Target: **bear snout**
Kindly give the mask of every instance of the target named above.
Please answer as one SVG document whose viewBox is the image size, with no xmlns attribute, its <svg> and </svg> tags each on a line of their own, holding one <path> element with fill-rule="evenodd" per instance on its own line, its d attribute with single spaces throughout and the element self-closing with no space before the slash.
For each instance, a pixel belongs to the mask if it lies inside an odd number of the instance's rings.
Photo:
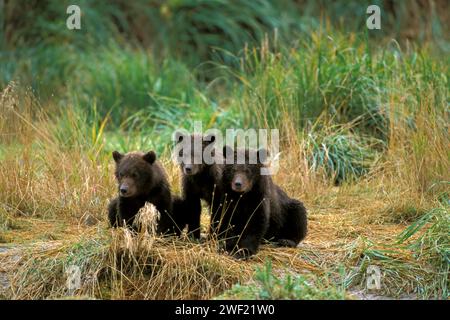
<svg viewBox="0 0 450 320">
<path fill-rule="evenodd" d="M 196 164 L 188 163 L 190 164 L 184 164 L 183 169 L 184 174 L 189 175 L 196 175 L 200 170 L 200 166 Z"/>
<path fill-rule="evenodd" d="M 184 168 L 185 174 L 191 174 L 193 170 L 192 167 L 192 165 L 185 165 Z"/>
<path fill-rule="evenodd" d="M 236 174 L 233 178 L 231 185 L 232 190 L 236 192 L 247 192 L 250 188 L 250 184 L 246 176 L 242 174 Z"/>
<path fill-rule="evenodd" d="M 121 184 L 119 188 L 120 195 L 122 196 L 126 196 L 128 192 L 129 189 L 127 185 L 123 184 Z"/>
<path fill-rule="evenodd" d="M 135 185 L 133 181 L 129 181 L 132 179 L 123 179 L 119 186 L 119 193 L 121 197 L 130 197 L 135 196 L 136 190 L 136 189 Z"/>
</svg>

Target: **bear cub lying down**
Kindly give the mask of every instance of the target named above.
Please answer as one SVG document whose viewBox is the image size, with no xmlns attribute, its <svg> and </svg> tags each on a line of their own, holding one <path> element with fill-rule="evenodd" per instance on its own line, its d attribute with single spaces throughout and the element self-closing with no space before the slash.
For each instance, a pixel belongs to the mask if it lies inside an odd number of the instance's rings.
<svg viewBox="0 0 450 320">
<path fill-rule="evenodd" d="M 116 165 L 115 175 L 118 182 L 119 196 L 113 199 L 110 203 L 108 209 L 108 215 L 111 226 L 116 227 L 125 225 L 133 228 L 136 232 L 137 230 L 133 223 L 135 216 L 142 207 L 148 202 L 152 203 L 160 213 L 160 218 L 157 229 L 159 233 L 173 232 L 174 224 L 171 217 L 172 211 L 172 199 L 169 185 L 166 174 L 161 164 L 157 161 L 155 152 L 151 151 L 146 153 L 138 152 L 131 152 L 124 155 L 114 150 L 113 155 Z"/>
</svg>

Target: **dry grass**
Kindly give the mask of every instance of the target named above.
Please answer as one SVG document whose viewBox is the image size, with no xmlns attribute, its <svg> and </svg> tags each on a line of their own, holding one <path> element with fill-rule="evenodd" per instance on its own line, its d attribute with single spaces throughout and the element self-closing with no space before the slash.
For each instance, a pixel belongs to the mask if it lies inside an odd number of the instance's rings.
<svg viewBox="0 0 450 320">
<path fill-rule="evenodd" d="M 8 275 L 10 287 L 0 292 L 0 296 L 13 299 L 32 299 L 72 297 L 111 299 L 210 299 L 231 288 L 233 284 L 251 282 L 255 268 L 270 258 L 275 269 L 313 275 L 319 279 L 325 275 L 334 281 L 330 285 L 346 284 L 350 288 L 363 287 L 367 265 L 372 262 L 385 268 L 383 293 L 393 295 L 412 293 L 441 298 L 445 294 L 434 287 L 425 292 L 420 292 L 436 279 L 435 267 L 423 258 L 415 256 L 412 248 L 397 243 L 398 235 L 413 221 L 428 210 L 439 205 L 438 196 L 448 189 L 448 184 L 436 185 L 434 181 L 449 181 L 449 145 L 447 124 L 437 119 L 447 119 L 445 114 L 438 114 L 433 105 L 440 102 L 425 100 L 414 115 L 415 128 L 411 129 L 401 120 L 411 115 L 405 107 L 403 118 L 391 122 L 392 136 L 385 156 L 371 174 L 357 182 L 336 187 L 324 173 L 313 170 L 307 163 L 304 142 L 295 138 L 284 142 L 289 152 L 282 154 L 279 174 L 274 178 L 291 195 L 304 201 L 309 213 L 309 232 L 305 241 L 296 249 L 276 248 L 265 244 L 259 253 L 248 261 L 238 261 L 218 251 L 215 242 L 196 243 L 188 239 L 159 238 L 150 231 L 133 237 L 128 230 L 108 230 L 106 220 L 106 203 L 115 191 L 110 155 L 103 151 L 102 130 L 97 130 L 89 143 L 75 143 L 71 149 L 59 140 L 57 123 L 33 103 L 33 98 L 20 99 L 16 87 L 10 86 L 1 95 L 0 124 L 2 139 L 0 155 L 0 241 L 9 249 L 0 253 L 0 272 Z M 67 292 L 65 269 L 71 265 L 80 266 L 82 273 L 82 287 L 74 292 Z M 166 168 L 175 193 L 179 190 L 179 170 L 166 156 L 161 159 Z M 143 225 L 154 225 L 154 213 L 147 207 L 141 215 Z M 71 139 L 86 138 L 69 125 L 67 136 Z M 203 214 L 202 223 L 206 231 L 209 215 Z M 393 106 L 400 102 L 393 97 Z"/>
</svg>

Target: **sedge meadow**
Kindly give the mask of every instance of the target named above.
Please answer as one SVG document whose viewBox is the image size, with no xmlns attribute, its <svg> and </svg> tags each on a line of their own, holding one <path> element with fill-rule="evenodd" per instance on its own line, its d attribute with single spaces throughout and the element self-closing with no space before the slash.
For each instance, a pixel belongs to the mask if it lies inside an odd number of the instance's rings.
<svg viewBox="0 0 450 320">
<path fill-rule="evenodd" d="M 450 180 L 449 87 L 450 37 L 448 1 L 296 1 L 290 0 L 222 1 L 185 0 L 181 1 L 118 1 L 111 5 L 101 1 L 77 1 L 82 13 L 80 30 L 66 29 L 68 1 L 0 1 L 0 194 L 0 299 L 365 299 L 369 298 L 448 299 L 450 255 Z M 164 238 L 148 232 L 132 236 L 128 230 L 107 228 L 107 203 L 117 192 L 111 151 L 155 150 L 168 173 L 173 194 L 180 194 L 180 170 L 171 158 L 173 132 L 180 127 L 190 131 L 196 120 L 206 129 L 216 128 L 225 134 L 227 128 L 279 129 L 279 168 L 273 179 L 292 197 L 302 200 L 308 210 L 308 235 L 297 248 L 279 248 L 265 243 L 253 258 L 242 262 L 218 251 L 215 241 L 198 242 L 188 238 Z M 370 3 L 381 6 L 381 30 L 366 29 L 366 9 Z M 379 267 L 382 283 L 378 290 L 367 290 L 368 266 Z M 67 288 L 67 269 L 77 265 L 81 275 L 79 287 L 72 291 Z M 202 233 L 206 234 L 210 218 L 206 207 L 202 214 Z"/>
</svg>

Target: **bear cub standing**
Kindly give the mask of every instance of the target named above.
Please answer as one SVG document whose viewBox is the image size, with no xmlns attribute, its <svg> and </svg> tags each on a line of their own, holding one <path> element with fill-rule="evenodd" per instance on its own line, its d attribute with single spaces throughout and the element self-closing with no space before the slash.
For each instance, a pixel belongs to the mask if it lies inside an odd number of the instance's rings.
<svg viewBox="0 0 450 320">
<path fill-rule="evenodd" d="M 187 134 L 176 132 L 176 141 L 182 147 L 175 156 L 179 157 L 179 162 L 182 173 L 182 198 L 175 198 L 174 203 L 174 210 L 175 214 L 178 218 L 177 223 L 182 230 L 188 224 L 188 230 L 194 238 L 200 239 L 201 200 L 204 200 L 208 205 L 213 213 L 217 211 L 220 204 L 221 197 L 220 192 L 220 184 L 222 165 L 215 163 L 207 164 L 203 156 L 205 152 L 215 153 L 214 147 L 215 135 Z"/>
<path fill-rule="evenodd" d="M 115 175 L 118 182 L 119 190 L 119 196 L 113 199 L 110 203 L 108 209 L 108 215 L 111 226 L 115 227 L 127 225 L 137 231 L 135 226 L 133 226 L 134 219 L 139 210 L 148 202 L 152 203 L 160 213 L 160 217 L 157 229 L 159 233 L 173 232 L 174 225 L 171 218 L 172 210 L 172 202 L 170 189 L 166 174 L 161 164 L 157 161 L 155 152 L 151 151 L 146 153 L 138 152 L 131 152 L 124 155 L 114 150 L 113 155 L 116 165 Z"/>
<path fill-rule="evenodd" d="M 218 231 L 218 238 L 225 241 L 225 249 L 237 258 L 247 258 L 256 253 L 263 238 L 274 241 L 283 246 L 295 247 L 306 236 L 307 228 L 307 221 L 306 210 L 301 202 L 291 198 L 278 186 L 274 184 L 270 175 L 262 175 L 261 170 L 267 157 L 266 149 L 255 150 L 251 149 L 238 149 L 234 151 L 229 147 L 225 146 L 223 152 L 226 162 L 223 171 L 222 181 L 226 210 L 220 218 L 221 222 Z M 246 160 L 240 162 L 236 159 Z"/>
</svg>

